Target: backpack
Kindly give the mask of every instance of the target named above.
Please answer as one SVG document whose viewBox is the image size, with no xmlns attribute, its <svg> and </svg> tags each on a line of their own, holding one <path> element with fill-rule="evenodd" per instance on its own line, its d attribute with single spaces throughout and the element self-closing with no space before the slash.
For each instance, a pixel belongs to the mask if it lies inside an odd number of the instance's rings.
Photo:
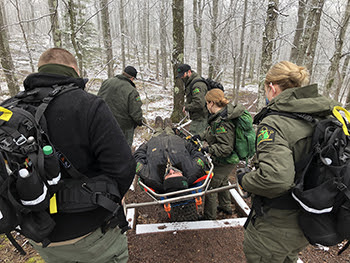
<svg viewBox="0 0 350 263">
<path fill-rule="evenodd" d="M 16 231 L 37 242 L 41 242 L 45 248 L 51 241 L 47 238 L 54 228 L 55 223 L 51 215 L 61 211 L 67 213 L 89 211 L 101 206 L 114 213 L 107 219 L 111 224 L 105 227 L 113 227 L 118 223 L 122 230 L 128 223 L 121 218 L 124 214 L 119 204 L 120 196 L 119 190 L 115 182 L 103 175 L 92 178 L 87 177 L 76 170 L 66 157 L 52 144 L 47 133 L 47 126 L 44 113 L 50 102 L 60 95 L 80 88 L 71 84 L 63 86 L 42 87 L 18 93 L 15 97 L 5 101 L 0 104 L 0 150 L 0 234 L 5 233 L 13 244 L 21 254 L 25 254 L 24 250 L 16 243 L 10 232 Z M 61 180 L 61 175 L 65 175 L 65 179 Z"/>
<path fill-rule="evenodd" d="M 253 119 L 250 113 L 246 110 L 244 110 L 243 114 L 239 117 L 234 120 L 233 121 L 235 125 L 235 149 L 238 156 L 240 160 L 244 160 L 246 161 L 255 155 L 255 147 L 256 135 L 255 130 L 253 126 Z"/>
<path fill-rule="evenodd" d="M 337 106 L 333 108 L 333 117 L 320 120 L 315 119 L 312 115 L 297 113 L 271 112 L 267 115 L 275 114 L 297 119 L 301 119 L 311 123 L 315 127 L 312 136 L 311 152 L 307 154 L 303 159 L 295 164 L 296 176 L 295 185 L 290 194 L 302 210 L 298 219 L 300 226 L 305 236 L 312 245 L 318 244 L 326 246 L 332 246 L 350 238 L 350 139 L 349 132 L 350 124 L 345 122 L 339 111 L 344 111 L 347 120 L 350 121 L 350 113 L 341 107 Z M 348 242 L 344 249 L 350 244 Z M 339 254 L 344 250 L 340 250 Z"/>
<path fill-rule="evenodd" d="M 203 82 L 207 85 L 207 89 L 209 92 L 209 90 L 217 88 L 222 90 L 223 92 L 224 90 L 224 88 L 222 84 L 211 79 L 207 78 L 206 79 L 202 77 L 199 79 L 195 79 L 197 80 L 192 81 L 189 87 L 192 93 L 192 87 L 193 87 L 195 83 L 199 82 Z"/>
<path fill-rule="evenodd" d="M 256 135 L 255 130 L 253 126 L 253 121 L 252 117 L 248 111 L 244 110 L 242 114 L 238 117 L 232 121 L 235 126 L 235 143 L 234 150 L 230 156 L 224 158 L 220 157 L 215 158 L 217 162 L 227 164 L 235 164 L 239 163 L 239 160 L 243 160 L 247 163 L 250 158 L 254 156 L 255 152 L 255 147 Z"/>
</svg>

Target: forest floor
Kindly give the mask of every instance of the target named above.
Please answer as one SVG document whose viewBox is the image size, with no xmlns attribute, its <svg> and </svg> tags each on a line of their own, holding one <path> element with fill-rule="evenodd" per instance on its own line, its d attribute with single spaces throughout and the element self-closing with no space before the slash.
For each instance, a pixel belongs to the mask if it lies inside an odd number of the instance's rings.
<svg viewBox="0 0 350 263">
<path fill-rule="evenodd" d="M 188 230 L 143 234 L 136 234 L 135 227 L 128 231 L 129 263 L 171 263 L 175 262 L 188 263 L 205 262 L 236 263 L 246 262 L 243 250 L 243 242 L 244 238 L 243 227 L 230 227 L 202 230 Z M 25 257 L 19 254 L 4 235 L 0 235 L 0 262 L 21 263 L 42 263 L 44 262 L 36 252 L 31 247 L 24 237 L 20 235 L 16 235 L 16 239 L 28 254 Z M 346 250 L 343 254 L 337 257 L 337 253 L 341 245 L 328 248 L 322 248 L 311 246 L 311 245 L 298 254 L 303 263 L 314 263 L 325 262 L 329 263 L 350 262 L 350 249 Z M 151 206 L 136 208 L 135 213 L 135 225 L 143 224 L 166 223 L 170 222 L 169 218 L 161 205 Z M 129 190 L 126 196 L 126 203 L 145 202 L 151 198 L 136 185 L 133 190 Z M 256 98 L 249 93 L 240 93 L 240 100 L 244 101 L 244 105 L 252 112 L 256 110 L 253 106 Z M 232 201 L 233 216 L 228 216 L 218 213 L 218 219 L 236 218 L 245 217 L 237 207 Z M 234 170 L 230 177 L 230 181 L 234 184 Z M 145 140 L 145 136 L 138 135 L 137 139 Z M 246 199 L 247 204 L 250 205 L 250 200 Z"/>
</svg>

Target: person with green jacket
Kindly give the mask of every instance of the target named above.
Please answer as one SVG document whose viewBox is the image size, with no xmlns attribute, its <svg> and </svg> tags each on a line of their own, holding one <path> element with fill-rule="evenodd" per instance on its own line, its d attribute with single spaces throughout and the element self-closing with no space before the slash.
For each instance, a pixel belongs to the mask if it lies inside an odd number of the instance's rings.
<svg viewBox="0 0 350 263">
<path fill-rule="evenodd" d="M 191 67 L 187 64 L 183 64 L 178 67 L 178 73 L 177 77 L 182 79 L 184 83 L 185 87 L 185 93 L 186 99 L 185 104 L 183 108 L 184 113 L 188 112 L 191 120 L 192 120 L 189 131 L 193 134 L 198 134 L 204 132 L 205 128 L 207 127 L 208 113 L 205 102 L 205 96 L 207 92 L 207 84 L 203 81 L 197 81 L 203 78 L 197 73 L 191 70 Z"/>
<path fill-rule="evenodd" d="M 235 127 L 233 120 L 242 115 L 245 110 L 244 106 L 240 104 L 234 105 L 230 103 L 224 96 L 224 92 L 219 89 L 211 89 L 205 96 L 207 108 L 210 114 L 208 121 L 209 125 L 203 134 L 195 135 L 194 137 L 207 142 L 208 146 L 201 149 L 210 154 L 214 165 L 214 175 L 209 187 L 211 189 L 228 185 L 228 179 L 229 175 L 239 161 L 239 159 L 235 151 Z M 222 212 L 228 215 L 232 215 L 231 201 L 230 192 L 228 190 L 210 194 L 205 196 L 204 211 L 203 219 L 208 220 L 215 220 L 217 216 L 217 211 Z"/>
<path fill-rule="evenodd" d="M 326 118 L 331 112 L 336 103 L 332 100 L 319 95 L 316 83 L 309 86 L 309 74 L 306 68 L 299 66 L 287 61 L 283 61 L 276 64 L 268 71 L 265 81 L 265 90 L 267 105 L 260 113 L 255 116 L 254 122 L 258 124 L 257 137 L 257 154 L 258 168 L 248 173 L 238 173 L 237 178 L 240 185 L 244 190 L 253 194 L 253 201 L 251 218 L 245 231 L 244 252 L 248 263 L 265 262 L 277 263 L 284 262 L 297 262 L 299 252 L 307 246 L 308 242 L 298 224 L 299 207 L 292 197 L 290 191 L 298 175 L 295 170 L 295 163 L 299 161 L 310 151 L 313 128 L 312 124 L 304 120 L 291 118 L 286 116 L 265 113 L 271 110 L 282 112 L 306 113 L 319 118 Z"/>
<path fill-rule="evenodd" d="M 136 69 L 131 66 L 127 66 L 121 74 L 109 79 L 105 80 L 102 84 L 97 96 L 100 96 L 106 101 L 124 134 L 130 147 L 133 143 L 134 129 L 138 126 L 142 125 L 143 116 L 141 107 L 142 103 L 139 94 L 133 81 L 136 79 L 137 73 Z"/>
</svg>

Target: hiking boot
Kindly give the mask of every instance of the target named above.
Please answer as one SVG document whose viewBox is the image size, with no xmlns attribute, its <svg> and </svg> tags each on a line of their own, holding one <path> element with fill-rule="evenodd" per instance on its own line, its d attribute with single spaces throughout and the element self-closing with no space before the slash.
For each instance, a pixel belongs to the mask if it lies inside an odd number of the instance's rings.
<svg viewBox="0 0 350 263">
<path fill-rule="evenodd" d="M 222 212 L 226 215 L 232 215 L 232 210 L 231 209 L 229 210 L 222 208 L 218 206 L 217 209 L 218 212 Z"/>
<path fill-rule="evenodd" d="M 154 128 L 157 129 L 163 129 L 164 124 L 163 121 L 162 117 L 158 116 L 155 118 L 155 124 Z"/>
<path fill-rule="evenodd" d="M 168 127 L 172 129 L 172 125 L 173 127 L 172 122 L 170 118 L 165 118 L 164 121 L 164 130 L 167 126 Z"/>
</svg>

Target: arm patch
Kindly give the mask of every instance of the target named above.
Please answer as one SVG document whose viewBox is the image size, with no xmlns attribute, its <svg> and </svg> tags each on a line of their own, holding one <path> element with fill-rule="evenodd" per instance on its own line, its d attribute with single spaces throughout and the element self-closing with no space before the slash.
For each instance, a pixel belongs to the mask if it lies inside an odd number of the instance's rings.
<svg viewBox="0 0 350 263">
<path fill-rule="evenodd" d="M 257 134 L 257 145 L 258 147 L 260 143 L 267 142 L 274 142 L 275 140 L 275 138 L 276 130 L 266 125 L 263 125 L 259 130 Z"/>
</svg>

